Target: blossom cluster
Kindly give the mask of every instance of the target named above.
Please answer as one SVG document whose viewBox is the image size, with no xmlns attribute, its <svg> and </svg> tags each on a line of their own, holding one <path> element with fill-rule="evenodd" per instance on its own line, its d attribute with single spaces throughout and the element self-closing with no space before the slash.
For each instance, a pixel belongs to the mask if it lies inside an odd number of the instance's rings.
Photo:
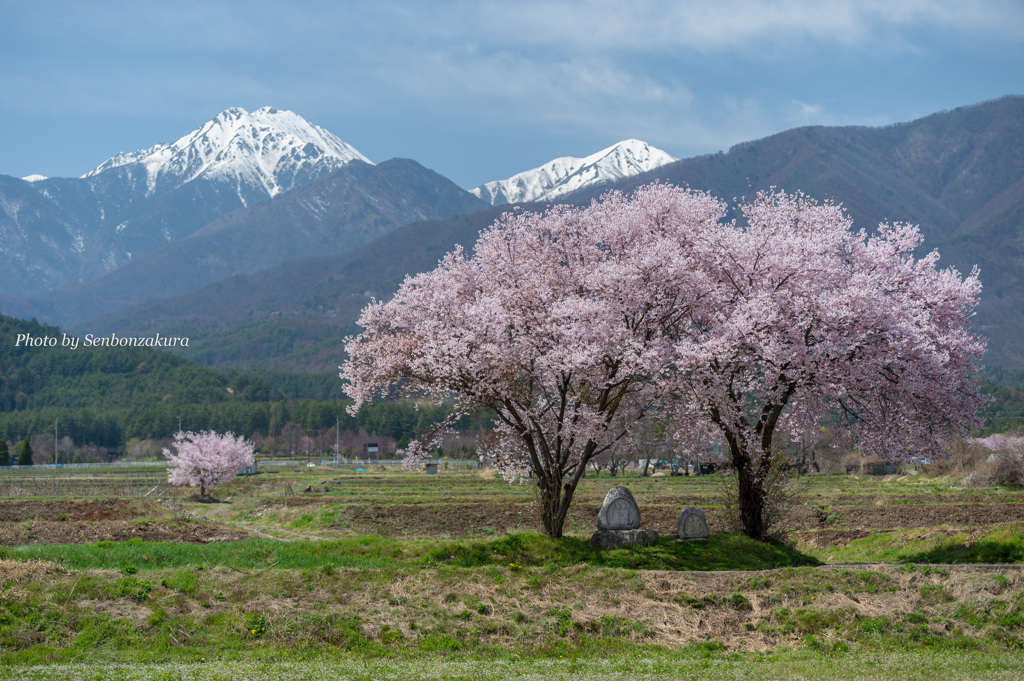
<svg viewBox="0 0 1024 681">
<path fill-rule="evenodd" d="M 254 465 L 254 450 L 252 444 L 242 437 L 229 433 L 221 434 L 211 431 L 202 432 L 178 432 L 175 437 L 171 449 L 165 448 L 162 453 L 168 460 L 171 466 L 168 472 L 169 482 L 175 485 L 184 485 L 201 488 L 201 494 L 205 495 L 211 486 L 229 482 L 235 478 L 242 469 Z"/>
</svg>

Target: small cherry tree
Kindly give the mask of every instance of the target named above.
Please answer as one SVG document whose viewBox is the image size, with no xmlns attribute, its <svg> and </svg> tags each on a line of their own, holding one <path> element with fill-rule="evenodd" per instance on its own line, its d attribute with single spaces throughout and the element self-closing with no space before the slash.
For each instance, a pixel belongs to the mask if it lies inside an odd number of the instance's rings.
<svg viewBox="0 0 1024 681">
<path fill-rule="evenodd" d="M 206 497 L 211 486 L 227 483 L 234 479 L 241 470 L 252 465 L 254 461 L 253 445 L 241 436 L 236 437 L 233 433 L 218 434 L 212 431 L 196 432 L 177 432 L 171 449 L 163 448 L 163 455 L 170 461 L 169 482 L 178 486 L 185 485 L 193 487 L 200 487 L 200 496 Z"/>
</svg>

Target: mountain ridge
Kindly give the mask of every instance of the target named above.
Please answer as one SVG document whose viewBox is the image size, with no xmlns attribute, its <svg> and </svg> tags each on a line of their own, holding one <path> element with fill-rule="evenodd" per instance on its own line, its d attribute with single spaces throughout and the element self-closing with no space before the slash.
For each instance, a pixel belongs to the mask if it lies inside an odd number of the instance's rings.
<svg viewBox="0 0 1024 681">
<path fill-rule="evenodd" d="M 532 169 L 520 172 L 506 179 L 486 183 L 468 191 L 476 196 L 494 205 L 528 202 L 553 201 L 578 190 L 602 186 L 619 179 L 652 170 L 657 167 L 677 160 L 665 152 L 637 139 L 627 139 L 585 157 L 560 157 Z"/>
<path fill-rule="evenodd" d="M 0 177 L 0 253 L 11 265 L 0 273 L 0 292 L 17 296 L 38 294 L 77 282 L 85 282 L 104 276 L 136 258 L 189 235 L 215 219 L 237 209 L 261 203 L 354 161 L 370 163 L 369 159 L 333 135 L 289 111 L 264 107 L 251 114 L 240 108 L 228 109 L 174 142 L 114 156 L 79 178 L 29 176 L 25 179 Z"/>
<path fill-rule="evenodd" d="M 486 204 L 432 171 L 409 159 L 392 159 L 375 166 L 356 161 L 262 204 L 230 212 L 191 234 L 91 282 L 79 282 L 25 300 L 39 318 L 65 326 L 78 324 L 97 316 L 114 313 L 134 303 L 184 294 L 233 275 L 261 271 L 292 259 L 344 252 L 410 222 L 443 218 L 483 208 Z"/>
<path fill-rule="evenodd" d="M 186 135 L 169 144 L 158 144 L 144 150 L 117 154 L 81 177 L 87 179 L 116 168 L 136 166 L 146 174 L 148 193 L 152 195 L 161 176 L 180 186 L 203 176 L 243 180 L 262 185 L 271 197 L 301 184 L 297 179 L 311 172 L 311 160 L 321 165 L 316 174 L 330 172 L 354 160 L 373 165 L 372 161 L 333 134 L 287 110 L 262 107 L 251 113 L 240 107 L 231 107 Z"/>
</svg>

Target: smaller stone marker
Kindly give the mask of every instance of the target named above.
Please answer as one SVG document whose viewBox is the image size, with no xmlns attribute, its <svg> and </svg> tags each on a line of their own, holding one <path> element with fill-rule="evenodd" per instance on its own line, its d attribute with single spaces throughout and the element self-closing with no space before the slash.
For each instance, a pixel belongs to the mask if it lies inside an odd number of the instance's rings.
<svg viewBox="0 0 1024 681">
<path fill-rule="evenodd" d="M 677 520 L 677 534 L 680 540 L 702 540 L 710 537 L 710 532 L 706 520 L 704 512 L 696 507 L 691 506 L 683 509 Z"/>
<path fill-rule="evenodd" d="M 425 463 L 425 472 L 428 474 L 438 474 L 438 463 Z"/>
<path fill-rule="evenodd" d="M 635 500 L 627 488 L 620 486 L 615 486 L 607 493 L 598 515 L 597 530 L 591 537 L 590 545 L 596 548 L 612 549 L 627 545 L 647 546 L 656 542 L 658 535 L 656 531 L 640 529 L 641 523 L 640 512 Z"/>
</svg>

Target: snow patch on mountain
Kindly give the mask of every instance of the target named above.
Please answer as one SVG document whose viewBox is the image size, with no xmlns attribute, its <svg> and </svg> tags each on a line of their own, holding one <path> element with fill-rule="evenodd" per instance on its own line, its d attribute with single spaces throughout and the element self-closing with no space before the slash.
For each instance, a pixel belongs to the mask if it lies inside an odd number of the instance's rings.
<svg viewBox="0 0 1024 681">
<path fill-rule="evenodd" d="M 226 110 L 207 123 L 170 144 L 159 144 L 148 149 L 118 154 L 82 177 L 90 178 L 121 167 L 135 177 L 142 171 L 149 195 L 165 187 L 174 188 L 200 178 L 219 180 L 263 188 L 269 196 L 274 196 L 297 185 L 356 160 L 373 165 L 369 159 L 331 133 L 290 111 L 264 107 L 250 113 L 241 108 L 235 107 Z"/>
<path fill-rule="evenodd" d="M 27 182 L 36 182 L 48 179 L 47 177 L 42 175 L 36 174 L 32 174 L 21 178 L 21 179 Z"/>
<path fill-rule="evenodd" d="M 537 168 L 525 171 L 504 180 L 493 181 L 468 191 L 478 197 L 495 205 L 520 202 L 551 201 L 583 188 L 602 185 L 623 178 L 639 174 L 678 160 L 665 152 L 640 140 L 627 139 L 584 158 L 566 157 L 557 158 Z"/>
</svg>

